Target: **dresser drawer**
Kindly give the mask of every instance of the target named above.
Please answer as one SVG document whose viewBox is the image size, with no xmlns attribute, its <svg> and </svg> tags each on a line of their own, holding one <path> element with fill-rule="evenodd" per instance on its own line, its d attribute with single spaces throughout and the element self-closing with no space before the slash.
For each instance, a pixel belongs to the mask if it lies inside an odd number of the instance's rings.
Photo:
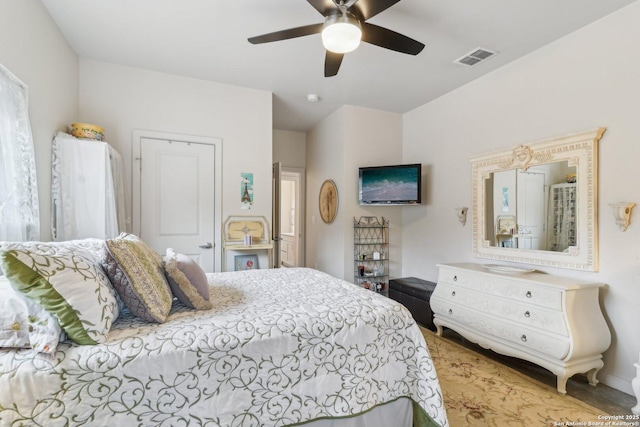
<svg viewBox="0 0 640 427">
<path fill-rule="evenodd" d="M 496 275 L 485 275 L 471 271 L 445 268 L 440 268 L 438 283 L 447 283 L 479 292 L 501 297 L 524 303 L 528 306 L 537 306 L 559 311 L 562 311 L 562 302 L 563 294 L 561 290 L 547 288 L 533 284 L 524 283 L 508 277 L 503 277 Z"/>
<path fill-rule="evenodd" d="M 431 306 L 436 318 L 450 321 L 485 334 L 511 343 L 519 347 L 523 347 L 546 355 L 553 358 L 562 359 L 567 356 L 570 346 L 570 338 L 557 335 L 550 335 L 539 332 L 529 327 L 485 314 L 480 314 L 474 309 L 456 304 L 450 301 L 438 298 L 435 292 L 431 300 Z"/>
<path fill-rule="evenodd" d="M 479 315 L 489 314 L 519 323 L 523 325 L 561 335 L 568 336 L 564 312 L 546 309 L 536 305 L 517 302 L 498 296 L 478 292 L 474 290 L 445 282 L 440 282 L 437 286 L 435 295 L 439 298 L 447 300 L 457 305 L 471 308 L 479 312 Z"/>
</svg>

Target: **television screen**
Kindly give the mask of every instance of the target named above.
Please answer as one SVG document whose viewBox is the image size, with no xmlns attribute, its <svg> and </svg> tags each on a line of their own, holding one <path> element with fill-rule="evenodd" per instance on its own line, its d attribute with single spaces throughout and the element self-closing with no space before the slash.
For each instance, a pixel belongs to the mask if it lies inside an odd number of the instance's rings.
<svg viewBox="0 0 640 427">
<path fill-rule="evenodd" d="M 380 166 L 374 167 L 365 167 L 359 168 L 359 201 L 361 205 L 386 205 L 421 204 L 421 164 L 408 164 L 406 165 Z"/>
</svg>

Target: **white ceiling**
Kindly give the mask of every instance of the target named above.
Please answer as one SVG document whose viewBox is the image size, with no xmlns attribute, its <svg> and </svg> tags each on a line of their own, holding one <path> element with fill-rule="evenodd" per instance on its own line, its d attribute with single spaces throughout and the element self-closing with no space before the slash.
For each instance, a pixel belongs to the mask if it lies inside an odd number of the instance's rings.
<svg viewBox="0 0 640 427">
<path fill-rule="evenodd" d="M 248 37 L 298 26 L 323 22 L 323 17 L 304 0 L 41 0 L 79 57 L 92 59 L 273 92 L 273 125 L 275 129 L 305 131 L 344 104 L 404 113 L 421 105 L 598 19 L 636 0 L 443 0 L 437 1 L 403 0 L 368 21 L 406 35 L 427 45 L 418 56 L 406 55 L 364 43 L 355 52 L 346 54 L 338 75 L 330 78 L 323 77 L 324 53 L 319 34 L 261 45 L 247 43 Z M 471 69 L 452 62 L 478 46 L 500 53 Z M 321 102 L 309 103 L 306 99 L 308 93 L 318 94 Z"/>
</svg>

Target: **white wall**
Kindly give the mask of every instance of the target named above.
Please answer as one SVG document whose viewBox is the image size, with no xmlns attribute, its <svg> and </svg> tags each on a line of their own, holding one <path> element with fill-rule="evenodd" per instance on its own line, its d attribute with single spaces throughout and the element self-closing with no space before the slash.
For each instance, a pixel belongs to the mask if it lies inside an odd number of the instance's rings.
<svg viewBox="0 0 640 427">
<path fill-rule="evenodd" d="M 362 216 L 372 216 L 383 217 L 390 221 L 389 240 L 389 274 L 391 278 L 397 277 L 401 274 L 402 262 L 402 211 L 414 208 L 414 206 L 359 206 L 358 201 L 358 168 L 364 166 L 392 165 L 402 163 L 402 153 L 400 148 L 402 137 L 402 115 L 378 110 L 349 106 L 346 109 L 348 119 L 346 128 L 348 144 L 344 147 L 345 159 L 344 169 L 345 181 L 345 212 L 347 216 L 344 230 L 345 244 L 344 272 L 346 280 L 352 281 L 354 268 L 353 259 L 354 250 L 353 243 L 353 219 Z"/>
<path fill-rule="evenodd" d="M 280 162 L 283 166 L 287 167 L 306 168 L 306 133 L 281 130 L 273 130 L 273 162 Z"/>
<path fill-rule="evenodd" d="M 353 218 L 363 216 L 383 216 L 390 221 L 390 276 L 395 277 L 400 273 L 402 254 L 402 235 L 401 230 L 402 210 L 413 208 L 396 206 L 374 207 L 363 207 L 358 205 L 358 168 L 362 166 L 388 165 L 401 163 L 402 116 L 398 114 L 351 106 L 345 106 L 321 122 L 310 131 L 307 138 L 307 264 L 349 281 L 353 281 Z M 337 216 L 333 224 L 324 224 L 319 216 L 318 197 L 320 186 L 325 179 L 333 179 L 338 187 L 339 203 Z"/>
<path fill-rule="evenodd" d="M 343 107 L 330 115 L 313 128 L 307 135 L 306 161 L 307 169 L 306 186 L 307 190 L 306 217 L 305 225 L 306 235 L 306 266 L 318 269 L 340 278 L 344 278 L 344 261 L 347 255 L 344 250 L 344 229 L 345 219 L 348 214 L 345 210 L 346 197 L 344 189 L 344 166 L 345 160 L 343 150 L 346 143 L 346 115 Z M 319 208 L 318 197 L 321 185 L 327 179 L 333 180 L 336 184 L 338 192 L 338 209 L 336 217 L 332 224 L 325 224 L 319 214 Z"/>
<path fill-rule="evenodd" d="M 624 234 L 615 225 L 608 203 L 620 201 L 640 202 L 640 169 L 637 165 L 640 154 L 640 123 L 638 113 L 640 55 L 635 54 L 640 38 L 640 1 L 629 6 L 457 90 L 404 115 L 403 159 L 420 160 L 430 165 L 430 179 L 427 204 L 418 209 L 405 211 L 404 219 L 403 276 L 415 275 L 430 280 L 437 279 L 436 263 L 469 261 L 483 263 L 472 256 L 472 233 L 470 222 L 463 229 L 456 219 L 454 207 L 472 206 L 471 170 L 468 157 L 482 152 L 550 138 L 602 126 L 608 128 L 600 144 L 599 179 L 599 241 L 600 268 L 598 273 L 542 268 L 549 273 L 607 283 L 607 288 L 601 294 L 601 303 L 613 335 L 612 347 L 604 354 L 605 366 L 599 377 L 604 383 L 630 393 L 630 384 L 640 349 L 640 311 L 637 307 L 640 300 L 640 213 L 634 212 L 631 226 Z"/>
<path fill-rule="evenodd" d="M 106 139 L 124 156 L 125 170 L 127 216 L 131 217 L 132 130 L 137 129 L 221 138 L 223 142 L 223 220 L 230 215 L 262 215 L 271 220 L 272 113 L 272 96 L 270 92 L 261 91 L 89 60 L 80 59 L 80 108 L 82 121 L 102 125 L 105 129 Z M 250 210 L 241 210 L 240 197 L 240 173 L 249 172 L 254 174 L 254 207 Z"/>
<path fill-rule="evenodd" d="M 70 123 L 77 121 L 78 111 L 78 59 L 40 1 L 36 0 L 0 0 L 0 63 L 25 83 L 29 89 L 29 113 L 35 148 L 40 207 L 41 240 L 51 240 L 51 202 L 50 198 L 51 186 L 51 142 L 56 131 L 64 131 Z"/>
</svg>

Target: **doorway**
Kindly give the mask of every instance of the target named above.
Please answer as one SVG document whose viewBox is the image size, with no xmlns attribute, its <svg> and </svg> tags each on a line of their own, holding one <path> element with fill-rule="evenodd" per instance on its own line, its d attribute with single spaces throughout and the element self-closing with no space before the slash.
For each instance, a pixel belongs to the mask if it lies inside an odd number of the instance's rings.
<svg viewBox="0 0 640 427">
<path fill-rule="evenodd" d="M 276 174 L 277 180 L 274 184 L 274 198 L 273 203 L 275 208 L 273 221 L 274 227 L 274 240 L 277 244 L 274 250 L 277 254 L 276 259 L 276 267 L 303 267 L 305 263 L 304 245 L 305 239 L 304 225 L 305 187 L 305 170 L 301 168 L 287 167 L 274 164 L 274 171 L 280 171 Z"/>
<path fill-rule="evenodd" d="M 207 138 L 147 131 L 134 131 L 133 150 L 134 157 L 133 178 L 133 232 L 160 254 L 164 254 L 169 247 L 192 258 L 207 272 L 221 271 L 221 160 L 222 141 L 217 138 Z"/>
</svg>

